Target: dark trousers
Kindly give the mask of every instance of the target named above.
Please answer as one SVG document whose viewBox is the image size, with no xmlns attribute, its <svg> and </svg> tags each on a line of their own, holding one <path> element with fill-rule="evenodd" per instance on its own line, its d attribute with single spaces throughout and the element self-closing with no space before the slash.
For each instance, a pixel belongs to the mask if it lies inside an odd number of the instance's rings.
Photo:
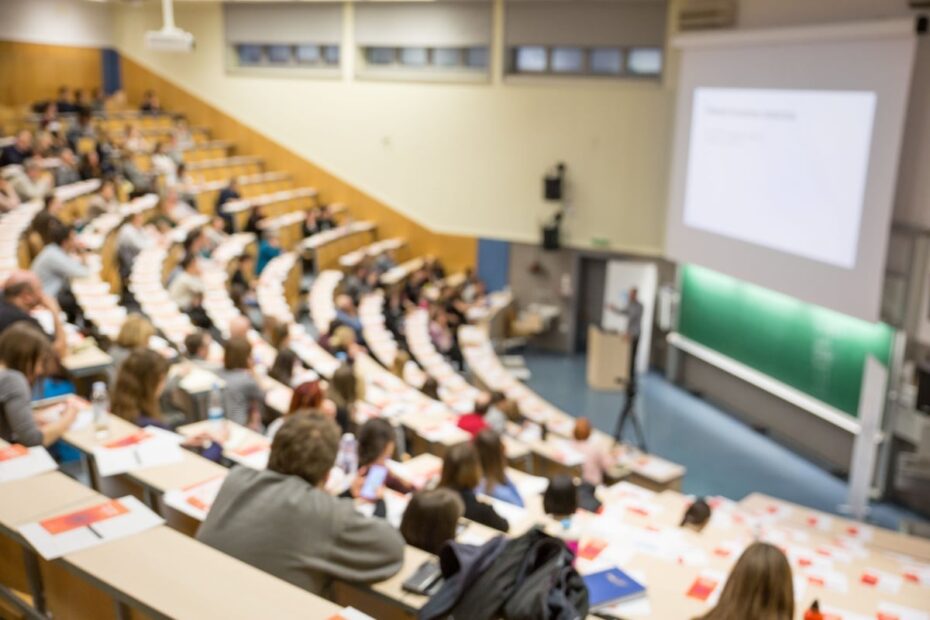
<svg viewBox="0 0 930 620">
<path fill-rule="evenodd" d="M 636 363 L 639 340 L 639 336 L 630 338 L 630 354 L 628 375 L 629 379 L 627 386 L 627 393 L 630 394 L 635 392 L 636 386 Z"/>
</svg>

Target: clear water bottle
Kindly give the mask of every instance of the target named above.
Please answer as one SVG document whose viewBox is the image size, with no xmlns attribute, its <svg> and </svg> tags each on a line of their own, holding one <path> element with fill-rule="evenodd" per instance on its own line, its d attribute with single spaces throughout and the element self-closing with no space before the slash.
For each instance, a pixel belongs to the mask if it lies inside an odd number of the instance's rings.
<svg viewBox="0 0 930 620">
<path fill-rule="evenodd" d="M 222 390 L 219 383 L 214 383 L 209 396 L 208 409 L 207 414 L 208 420 L 213 431 L 219 436 L 223 432 L 225 425 L 225 415 L 222 397 Z"/>
<path fill-rule="evenodd" d="M 358 468 L 358 459 L 356 439 L 352 433 L 344 433 L 341 439 L 337 459 L 337 466 L 341 468 L 349 478 L 354 477 Z"/>
<path fill-rule="evenodd" d="M 91 400 L 92 406 L 94 428 L 98 436 L 106 435 L 108 431 L 109 398 L 106 384 L 101 381 L 93 382 L 92 389 L 92 396 Z"/>
</svg>

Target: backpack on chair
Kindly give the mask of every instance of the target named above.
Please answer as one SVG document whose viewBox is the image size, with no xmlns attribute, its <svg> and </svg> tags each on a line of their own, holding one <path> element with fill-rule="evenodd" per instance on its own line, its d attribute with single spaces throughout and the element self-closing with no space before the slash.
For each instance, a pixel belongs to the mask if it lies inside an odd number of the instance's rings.
<svg viewBox="0 0 930 620">
<path fill-rule="evenodd" d="M 517 574 L 513 591 L 503 608 L 503 617 L 507 620 L 576 620 L 585 617 L 589 611 L 588 590 L 582 578 L 572 565 L 574 556 L 562 540 L 537 531 L 539 538 L 530 547 Z"/>
</svg>

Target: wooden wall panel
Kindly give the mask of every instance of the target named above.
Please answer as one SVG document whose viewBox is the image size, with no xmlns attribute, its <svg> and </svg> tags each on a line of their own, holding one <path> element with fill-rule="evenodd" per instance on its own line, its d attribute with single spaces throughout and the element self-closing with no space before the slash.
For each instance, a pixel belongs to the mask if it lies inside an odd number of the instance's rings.
<svg viewBox="0 0 930 620">
<path fill-rule="evenodd" d="M 102 62 L 100 49 L 92 48 L 48 45 L 0 40 L 0 105 L 17 107 L 26 106 L 36 101 L 55 97 L 59 86 L 63 85 L 88 90 L 102 85 Z"/>
<path fill-rule="evenodd" d="M 223 113 L 186 90 L 150 71 L 127 57 L 121 56 L 123 87 L 130 101 L 140 101 L 144 90 L 152 89 L 157 92 L 164 107 L 170 110 L 183 111 L 193 125 L 204 125 L 210 128 L 216 138 L 233 141 L 237 154 L 261 156 L 265 160 L 266 170 L 291 172 L 297 185 L 308 185 L 317 188 L 324 202 L 343 202 L 348 205 L 351 215 L 356 218 L 377 220 L 379 237 L 401 236 L 407 239 L 411 255 L 436 255 L 452 270 L 459 270 L 476 265 L 477 240 L 473 237 L 436 233 L 419 224 L 281 145 Z"/>
</svg>

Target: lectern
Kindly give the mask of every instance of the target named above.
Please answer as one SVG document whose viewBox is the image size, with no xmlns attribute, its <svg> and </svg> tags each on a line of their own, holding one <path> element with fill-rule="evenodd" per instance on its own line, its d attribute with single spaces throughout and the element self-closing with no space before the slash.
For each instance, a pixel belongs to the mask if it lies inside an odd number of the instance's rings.
<svg viewBox="0 0 930 620">
<path fill-rule="evenodd" d="M 592 389 L 610 391 L 620 391 L 625 389 L 629 378 L 629 369 L 630 343 L 624 334 L 602 330 L 599 326 L 592 324 L 588 328 L 587 355 L 587 383 Z"/>
</svg>

